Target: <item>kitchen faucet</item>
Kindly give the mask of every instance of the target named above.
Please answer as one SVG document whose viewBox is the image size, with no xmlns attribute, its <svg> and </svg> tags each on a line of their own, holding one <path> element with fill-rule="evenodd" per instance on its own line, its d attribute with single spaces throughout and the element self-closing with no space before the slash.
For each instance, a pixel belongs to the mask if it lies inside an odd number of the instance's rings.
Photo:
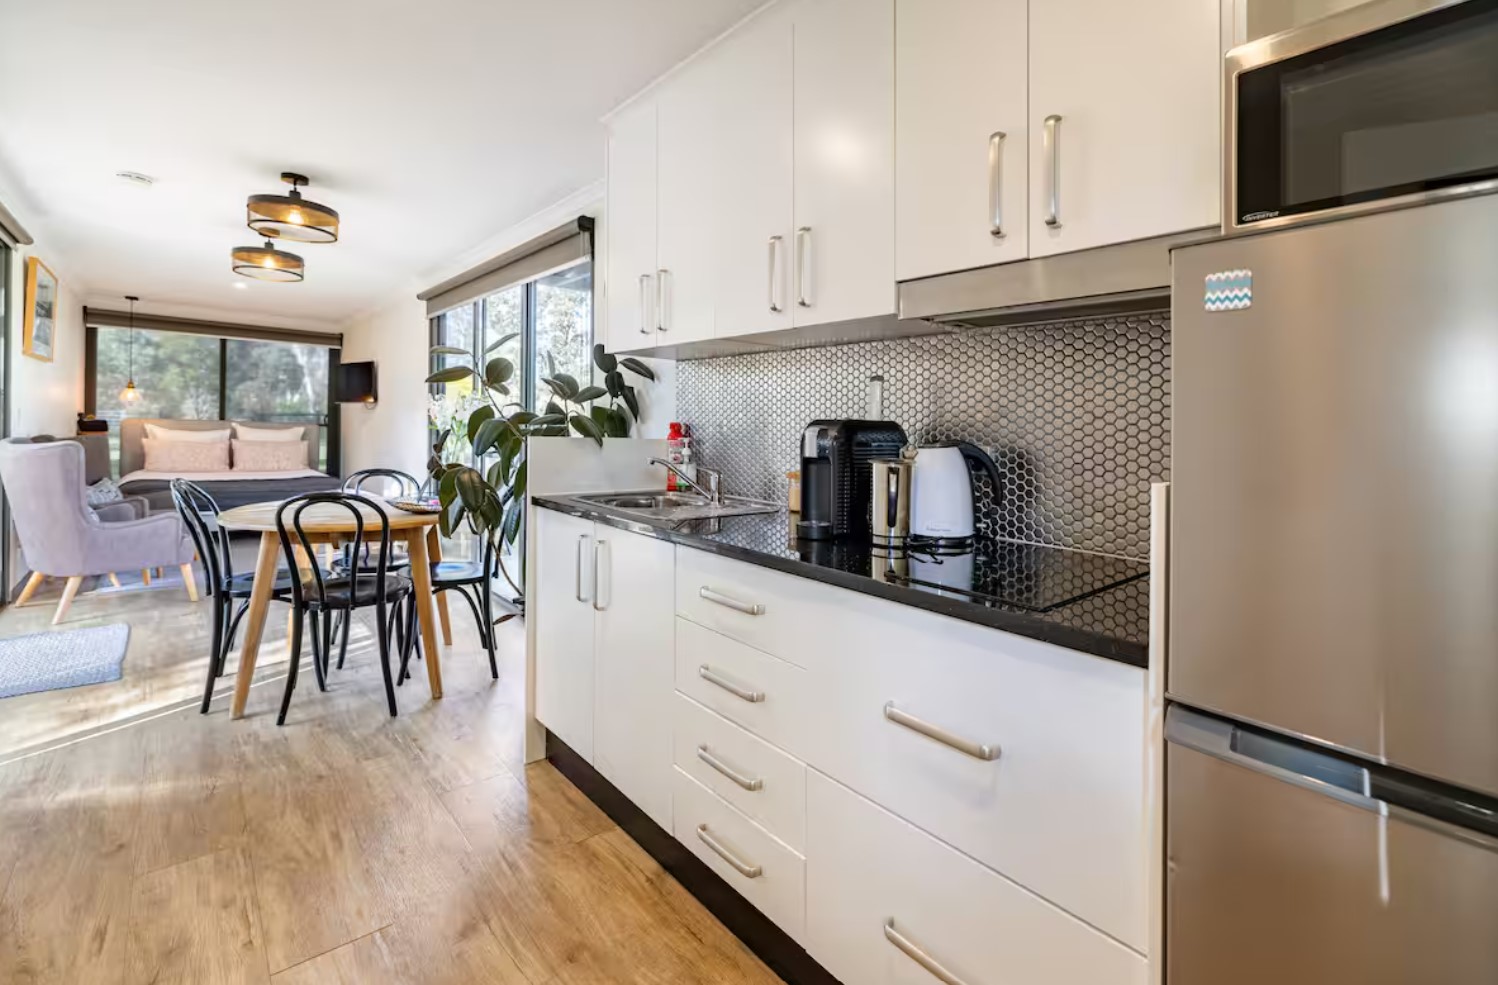
<svg viewBox="0 0 1498 985">
<path fill-rule="evenodd" d="M 676 464 L 661 458 L 653 457 L 649 459 L 649 464 L 662 465 L 690 487 L 709 500 L 713 506 L 722 506 L 721 479 L 721 471 L 698 466 L 696 479 L 688 475 Z"/>
</svg>

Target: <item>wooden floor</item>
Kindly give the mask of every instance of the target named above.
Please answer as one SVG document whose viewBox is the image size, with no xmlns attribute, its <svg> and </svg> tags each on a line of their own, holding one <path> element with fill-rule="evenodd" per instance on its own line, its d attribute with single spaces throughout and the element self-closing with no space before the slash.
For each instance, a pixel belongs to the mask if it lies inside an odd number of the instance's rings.
<svg viewBox="0 0 1498 985">
<path fill-rule="evenodd" d="M 446 698 L 430 702 L 420 672 L 401 691 L 401 716 L 389 719 L 368 632 L 357 633 L 346 670 L 333 673 L 330 693 L 319 693 L 306 673 L 284 728 L 274 725 L 285 643 L 267 642 L 246 720 L 231 722 L 224 697 L 205 718 L 195 708 L 206 645 L 206 608 L 190 606 L 178 585 L 162 590 L 80 598 L 68 626 L 129 619 L 134 628 L 123 682 L 0 701 L 0 818 L 0 982 L 104 985 L 250 983 L 286 985 L 660 983 L 772 983 L 780 981 L 548 764 L 521 765 L 523 630 L 513 622 L 501 630 L 501 682 L 492 682 L 472 626 L 455 617 L 456 644 L 443 656 Z M 0 613 L 0 636 L 38 630 L 49 616 L 47 608 Z M 172 693 L 193 703 L 170 711 Z M 41 741 L 51 748 L 13 757 Z"/>
</svg>

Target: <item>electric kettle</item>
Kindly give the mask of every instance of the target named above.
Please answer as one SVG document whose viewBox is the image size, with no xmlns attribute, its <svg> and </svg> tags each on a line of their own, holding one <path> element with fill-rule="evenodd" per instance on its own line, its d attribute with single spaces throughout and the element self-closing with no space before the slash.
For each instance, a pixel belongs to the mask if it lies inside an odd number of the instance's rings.
<svg viewBox="0 0 1498 985">
<path fill-rule="evenodd" d="M 990 477 L 996 496 L 1003 496 L 998 467 L 990 455 L 978 446 L 968 442 L 920 447 L 914 456 L 910 529 L 911 541 L 941 548 L 959 550 L 971 548 L 975 530 L 974 515 L 975 496 L 969 462 L 973 462 Z"/>
</svg>

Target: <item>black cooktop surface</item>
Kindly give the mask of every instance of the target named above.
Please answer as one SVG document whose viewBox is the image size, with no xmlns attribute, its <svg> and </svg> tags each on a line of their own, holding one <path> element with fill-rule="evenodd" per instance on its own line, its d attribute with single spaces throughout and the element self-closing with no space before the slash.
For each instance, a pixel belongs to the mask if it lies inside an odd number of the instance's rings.
<svg viewBox="0 0 1498 985">
<path fill-rule="evenodd" d="M 982 601 L 995 602 L 1035 612 L 1049 612 L 1148 575 L 1147 564 L 1123 558 L 1025 543 L 999 542 L 969 554 L 943 555 L 924 553 L 918 548 L 879 559 L 885 563 L 885 578 L 932 590 L 949 592 Z"/>
</svg>

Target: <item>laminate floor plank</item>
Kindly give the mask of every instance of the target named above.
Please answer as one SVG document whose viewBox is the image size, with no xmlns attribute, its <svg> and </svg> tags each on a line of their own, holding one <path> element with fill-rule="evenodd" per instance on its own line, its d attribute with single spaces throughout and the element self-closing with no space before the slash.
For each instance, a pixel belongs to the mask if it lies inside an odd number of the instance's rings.
<svg viewBox="0 0 1498 985">
<path fill-rule="evenodd" d="M 263 985 L 269 981 L 264 944 L 260 931 L 251 865 L 243 848 L 238 847 L 205 855 L 143 875 L 135 880 L 132 905 L 128 985 L 198 985 L 207 981 L 227 985 Z"/>
</svg>

